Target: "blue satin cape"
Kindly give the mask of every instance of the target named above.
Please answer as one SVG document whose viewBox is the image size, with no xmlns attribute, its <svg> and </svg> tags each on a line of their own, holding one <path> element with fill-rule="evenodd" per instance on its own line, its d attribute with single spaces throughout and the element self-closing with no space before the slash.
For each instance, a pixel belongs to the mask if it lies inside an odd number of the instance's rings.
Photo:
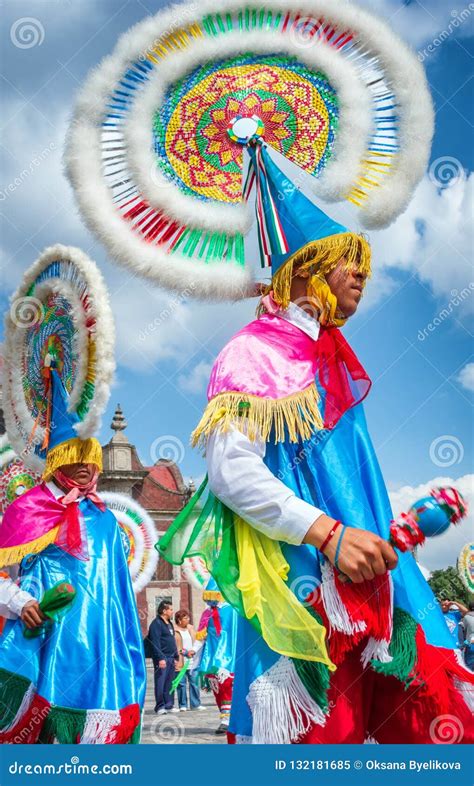
<svg viewBox="0 0 474 786">
<path fill-rule="evenodd" d="M 368 431 L 362 403 L 345 413 L 334 429 L 316 432 L 310 440 L 298 443 L 282 442 L 275 445 L 271 439 L 267 444 L 265 462 L 275 475 L 301 498 L 349 525 L 374 532 L 385 538 L 389 537 L 389 524 L 393 517 L 386 488 Z M 391 573 L 394 585 L 394 605 L 408 612 L 422 626 L 429 644 L 452 649 L 454 645 L 440 607 L 411 554 L 400 554 L 397 568 Z M 268 647 L 246 619 L 239 617 L 237 641 L 239 657 L 234 683 L 231 717 L 229 731 L 246 737 L 252 735 L 252 717 L 246 700 L 250 684 L 276 662 L 280 656 Z M 290 566 L 288 585 L 301 576 L 311 576 L 320 581 L 319 552 L 312 546 L 281 544 L 283 552 Z"/>
<path fill-rule="evenodd" d="M 136 703 L 143 707 L 146 685 L 146 673 L 141 632 L 137 609 L 119 525 L 110 510 L 102 512 L 88 499 L 80 501 L 80 510 L 83 516 L 89 559 L 85 561 L 75 558 L 52 544 L 40 553 L 24 558 L 20 566 L 21 587 L 40 600 L 45 590 L 63 580 L 73 584 L 77 594 L 74 604 L 47 634 L 34 639 L 26 639 L 23 635 L 23 624 L 19 618 L 7 622 L 0 644 L 0 667 L 29 679 L 36 687 L 36 692 L 52 705 L 85 710 L 119 710 Z"/>
<path fill-rule="evenodd" d="M 216 674 L 221 669 L 225 669 L 231 673 L 235 672 L 238 615 L 228 603 L 224 603 L 218 607 L 222 627 L 220 635 L 218 637 L 212 616 L 209 620 L 207 630 L 207 636 L 202 651 L 199 667 L 199 672 L 203 674 Z"/>
</svg>

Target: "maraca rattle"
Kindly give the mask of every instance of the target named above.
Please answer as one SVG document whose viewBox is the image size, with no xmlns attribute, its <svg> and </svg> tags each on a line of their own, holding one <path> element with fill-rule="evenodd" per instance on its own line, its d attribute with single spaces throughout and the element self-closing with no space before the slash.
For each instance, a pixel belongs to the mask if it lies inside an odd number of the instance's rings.
<svg viewBox="0 0 474 786">
<path fill-rule="evenodd" d="M 430 495 L 422 498 L 413 504 L 407 513 L 401 513 L 399 517 L 391 522 L 390 531 L 390 541 L 391 545 L 403 552 L 413 550 L 416 546 L 424 543 L 426 537 L 438 536 L 448 529 L 449 525 L 458 523 L 467 515 L 467 504 L 461 494 L 454 487 L 441 487 L 431 490 Z"/>
</svg>

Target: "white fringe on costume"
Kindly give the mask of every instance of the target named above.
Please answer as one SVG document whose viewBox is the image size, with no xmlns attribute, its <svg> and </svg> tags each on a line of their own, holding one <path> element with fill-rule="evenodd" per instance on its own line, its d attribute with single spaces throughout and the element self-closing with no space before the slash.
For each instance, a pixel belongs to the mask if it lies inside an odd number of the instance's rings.
<svg viewBox="0 0 474 786">
<path fill-rule="evenodd" d="M 260 676 L 251 684 L 247 698 L 252 714 L 253 722 L 251 744 L 291 744 L 308 731 L 313 724 L 324 726 L 326 721 L 326 715 L 311 697 L 301 681 L 291 660 L 282 656 L 273 666 Z"/>
<path fill-rule="evenodd" d="M 388 573 L 388 578 L 390 590 L 389 621 L 389 635 L 387 640 L 380 640 L 370 637 L 361 655 L 361 663 L 365 669 L 371 660 L 376 660 L 383 663 L 390 663 L 393 659 L 389 652 L 389 646 L 391 641 L 393 626 L 393 608 L 394 590 L 392 577 Z"/>
<path fill-rule="evenodd" d="M 324 608 L 328 617 L 331 627 L 340 632 L 350 635 L 356 632 L 363 632 L 366 628 L 366 623 L 363 621 L 352 622 L 341 598 L 336 588 L 334 570 L 330 562 L 326 560 L 321 564 L 322 581 L 320 587 Z"/>
</svg>

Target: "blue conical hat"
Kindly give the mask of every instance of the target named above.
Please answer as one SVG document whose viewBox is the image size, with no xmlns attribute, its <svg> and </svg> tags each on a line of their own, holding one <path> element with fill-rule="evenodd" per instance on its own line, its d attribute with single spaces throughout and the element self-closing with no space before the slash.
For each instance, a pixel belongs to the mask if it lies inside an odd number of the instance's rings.
<svg viewBox="0 0 474 786">
<path fill-rule="evenodd" d="M 58 468 L 65 465 L 77 463 L 93 463 L 102 471 L 102 449 L 97 439 L 93 438 L 83 439 L 79 438 L 75 426 L 80 423 L 80 419 L 75 411 L 69 411 L 69 397 L 55 364 L 53 362 L 47 370 L 50 382 L 50 397 L 49 404 L 50 410 L 49 425 L 46 429 L 45 440 L 42 447 L 38 452 L 42 457 L 46 457 L 46 464 L 43 476 L 44 480 L 49 480 Z"/>
<path fill-rule="evenodd" d="M 61 444 L 69 440 L 77 437 L 77 433 L 74 427 L 80 420 L 76 413 L 68 411 L 69 397 L 60 376 L 55 368 L 52 368 L 50 372 L 51 396 L 51 420 L 48 445 L 47 450 L 49 451 Z"/>
<path fill-rule="evenodd" d="M 343 225 L 333 219 L 301 192 L 298 188 L 273 161 L 266 148 L 260 141 L 247 148 L 252 162 L 245 189 L 248 196 L 254 178 L 257 183 L 257 197 L 256 204 L 259 244 L 263 264 L 271 264 L 273 277 L 286 262 L 305 251 L 312 252 L 316 262 L 319 253 L 330 248 L 334 250 L 334 257 L 349 255 L 352 259 L 362 250 L 366 257 L 368 246 L 366 241 Z M 370 253 L 366 266 L 370 263 Z"/>
</svg>

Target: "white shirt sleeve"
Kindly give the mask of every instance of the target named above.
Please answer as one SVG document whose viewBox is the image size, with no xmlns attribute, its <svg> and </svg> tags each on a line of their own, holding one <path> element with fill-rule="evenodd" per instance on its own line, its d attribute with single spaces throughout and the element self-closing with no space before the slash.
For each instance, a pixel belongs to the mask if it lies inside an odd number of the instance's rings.
<svg viewBox="0 0 474 786">
<path fill-rule="evenodd" d="M 300 545 L 309 528 L 323 511 L 300 499 L 282 482 L 278 479 L 264 463 L 265 445 L 263 441 L 251 442 L 245 434 L 235 428 L 224 433 L 215 430 L 209 437 L 206 450 L 209 487 L 216 497 L 256 529 L 271 538 L 292 544 Z"/>
<path fill-rule="evenodd" d="M 0 615 L 8 619 L 13 619 L 21 615 L 22 610 L 25 604 L 32 600 L 36 600 L 31 594 L 25 591 L 21 590 L 19 586 L 10 578 L 0 577 Z"/>
</svg>

